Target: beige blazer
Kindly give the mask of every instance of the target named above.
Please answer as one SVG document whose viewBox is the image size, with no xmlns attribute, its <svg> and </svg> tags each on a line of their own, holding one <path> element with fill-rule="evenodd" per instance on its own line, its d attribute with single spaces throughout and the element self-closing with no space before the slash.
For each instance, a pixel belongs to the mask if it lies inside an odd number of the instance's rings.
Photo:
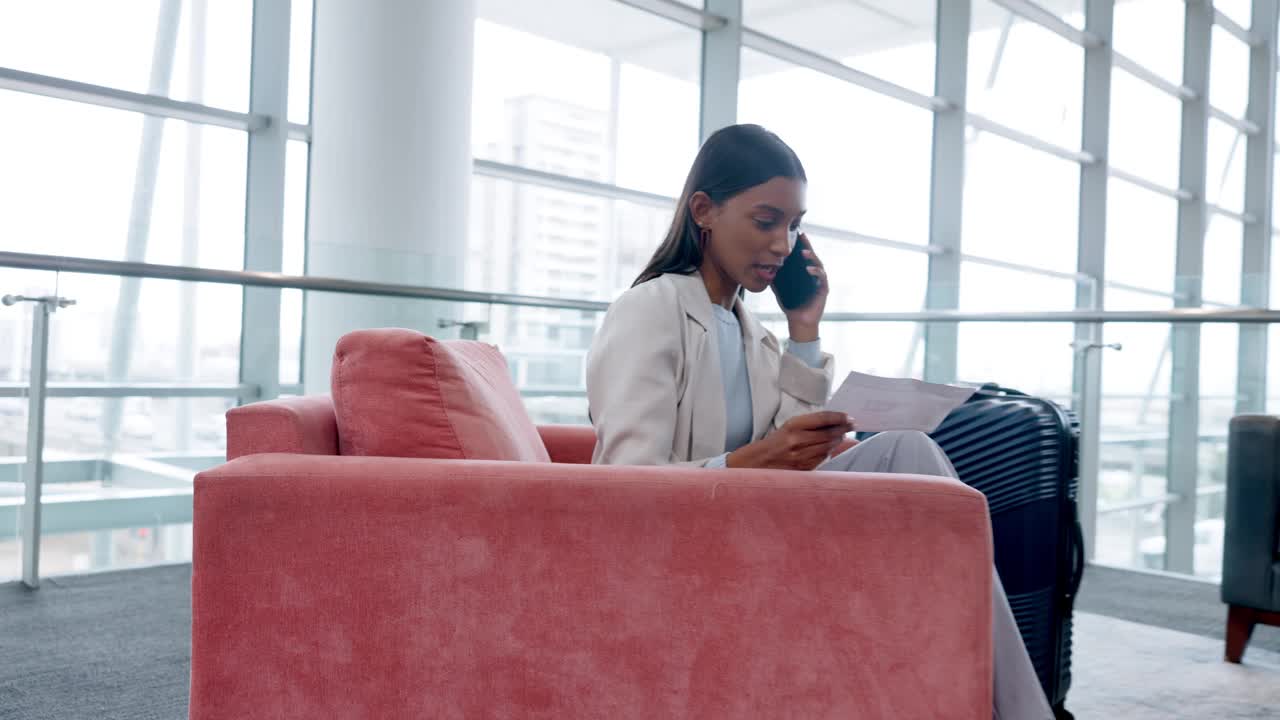
<svg viewBox="0 0 1280 720">
<path fill-rule="evenodd" d="M 586 381 L 590 416 L 598 437 L 592 462 L 599 464 L 644 465 L 681 463 L 700 466 L 725 452 L 726 408 L 711 301 L 701 276 L 667 274 L 628 290 L 611 305 L 589 352 Z M 778 341 L 738 300 L 733 307 L 743 330 L 753 414 L 753 442 L 794 416 L 821 409 L 830 395 L 834 359 L 824 353 L 821 368 L 812 368 L 796 356 L 782 352 Z"/>
</svg>

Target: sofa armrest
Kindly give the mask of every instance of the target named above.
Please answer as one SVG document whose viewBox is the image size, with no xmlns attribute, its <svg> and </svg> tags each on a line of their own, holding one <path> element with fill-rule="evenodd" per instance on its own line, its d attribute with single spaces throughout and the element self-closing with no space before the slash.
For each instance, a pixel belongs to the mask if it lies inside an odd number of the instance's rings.
<svg viewBox="0 0 1280 720">
<path fill-rule="evenodd" d="M 979 493 L 951 480 L 925 477 L 256 454 L 200 474 L 195 481 L 190 718 L 367 716 L 580 718 L 731 717 L 991 718 L 991 544 L 985 500 Z"/>
<path fill-rule="evenodd" d="M 226 415 L 227 429 L 227 456 L 229 460 L 248 455 L 264 453 L 287 453 L 329 455 L 338 455 L 338 436 L 334 408 L 330 397 L 321 395 L 283 398 L 255 403 L 231 409 Z"/>
<path fill-rule="evenodd" d="M 1232 419 L 1229 426 L 1223 569 L 1221 593 L 1223 602 L 1266 610 L 1280 610 L 1280 566 L 1277 555 L 1280 546 L 1280 417 L 1260 415 L 1241 415 Z"/>
<path fill-rule="evenodd" d="M 539 434 L 553 462 L 567 464 L 591 464 L 597 437 L 592 426 L 559 425 L 543 425 L 538 427 Z"/>
<path fill-rule="evenodd" d="M 568 464 L 591 464 L 597 438 L 593 427 L 572 425 L 543 425 L 538 427 L 539 434 L 553 462 Z M 833 453 L 834 456 L 857 445 L 857 440 L 849 438 L 841 443 Z"/>
</svg>

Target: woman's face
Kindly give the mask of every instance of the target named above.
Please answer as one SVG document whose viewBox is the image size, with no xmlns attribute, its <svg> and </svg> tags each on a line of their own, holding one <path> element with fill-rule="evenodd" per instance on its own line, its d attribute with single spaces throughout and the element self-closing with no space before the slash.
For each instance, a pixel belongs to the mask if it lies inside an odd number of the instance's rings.
<svg viewBox="0 0 1280 720">
<path fill-rule="evenodd" d="M 705 255 L 729 280 L 751 292 L 761 292 L 771 285 L 778 270 L 792 249 L 801 217 L 805 214 L 806 182 L 795 178 L 777 177 L 737 194 L 717 207 L 704 192 L 695 194 L 690 202 L 695 222 L 711 232 Z"/>
</svg>

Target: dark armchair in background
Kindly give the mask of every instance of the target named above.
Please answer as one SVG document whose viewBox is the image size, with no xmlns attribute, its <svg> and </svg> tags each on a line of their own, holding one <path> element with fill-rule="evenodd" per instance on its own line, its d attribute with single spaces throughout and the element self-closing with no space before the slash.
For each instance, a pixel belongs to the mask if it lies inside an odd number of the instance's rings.
<svg viewBox="0 0 1280 720">
<path fill-rule="evenodd" d="M 1229 432 L 1224 554 L 1221 599 L 1229 606 L 1226 636 L 1226 660 L 1235 663 L 1240 662 L 1254 628 L 1258 623 L 1280 626 L 1280 477 L 1280 417 L 1260 415 L 1241 415 L 1232 419 Z"/>
</svg>

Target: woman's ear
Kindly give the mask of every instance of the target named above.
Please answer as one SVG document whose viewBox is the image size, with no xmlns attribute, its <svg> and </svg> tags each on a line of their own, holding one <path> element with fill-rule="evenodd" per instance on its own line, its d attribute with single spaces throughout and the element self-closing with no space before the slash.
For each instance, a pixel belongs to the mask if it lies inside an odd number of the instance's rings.
<svg viewBox="0 0 1280 720">
<path fill-rule="evenodd" d="M 690 197 L 689 204 L 689 209 L 691 216 L 696 224 L 701 227 L 706 227 L 711 222 L 715 206 L 708 194 L 702 191 L 697 191 Z"/>
</svg>

